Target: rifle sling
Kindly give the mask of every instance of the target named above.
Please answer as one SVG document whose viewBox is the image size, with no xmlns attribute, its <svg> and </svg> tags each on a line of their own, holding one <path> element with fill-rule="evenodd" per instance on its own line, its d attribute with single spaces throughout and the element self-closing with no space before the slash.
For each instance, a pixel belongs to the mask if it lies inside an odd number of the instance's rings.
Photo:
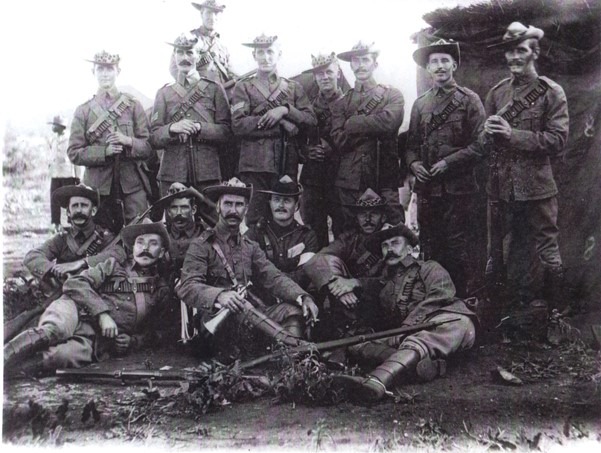
<svg viewBox="0 0 601 453">
<path fill-rule="evenodd" d="M 221 260 L 224 267 L 234 286 L 238 286 L 239 283 L 233 270 L 229 264 L 222 250 L 214 240 L 211 245 Z"/>
<path fill-rule="evenodd" d="M 98 118 L 86 132 L 87 139 L 92 143 L 101 137 L 105 131 L 107 131 L 115 121 L 131 106 L 131 98 L 125 94 L 121 94 L 117 101 L 110 106 L 108 110 L 103 110 L 102 114 Z"/>
</svg>

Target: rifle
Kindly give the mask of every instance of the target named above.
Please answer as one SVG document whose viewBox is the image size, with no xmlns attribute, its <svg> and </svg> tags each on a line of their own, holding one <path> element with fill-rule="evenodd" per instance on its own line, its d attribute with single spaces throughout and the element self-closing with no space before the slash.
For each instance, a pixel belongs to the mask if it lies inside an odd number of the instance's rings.
<svg viewBox="0 0 601 453">
<path fill-rule="evenodd" d="M 111 226 L 112 226 L 111 230 L 115 233 L 117 233 L 121 230 L 125 223 L 124 203 L 123 202 L 120 181 L 120 176 L 121 154 L 114 154 L 113 175 L 111 187 L 110 197 L 108 201 L 109 205 L 108 211 L 110 215 Z M 117 126 L 114 126 L 114 131 L 117 132 Z"/>
<path fill-rule="evenodd" d="M 288 148 L 289 142 L 288 144 L 289 137 L 288 139 L 288 134 L 284 129 L 282 135 L 281 133 L 280 142 L 281 151 L 280 155 L 278 172 L 278 176 L 281 177 L 287 174 L 286 172 L 288 155 Z"/>
<path fill-rule="evenodd" d="M 230 88 L 234 87 L 237 82 L 252 76 L 256 74 L 258 69 L 254 69 L 238 77 L 234 78 L 223 84 L 223 88 L 226 90 L 230 89 Z"/>
<path fill-rule="evenodd" d="M 438 322 L 433 321 L 411 326 L 406 326 L 388 330 L 318 343 L 304 342 L 300 345 L 282 350 L 234 365 L 241 370 L 249 369 L 284 356 L 291 354 L 315 351 L 325 351 L 359 344 L 400 335 L 408 335 L 422 330 L 431 329 L 460 319 L 456 318 Z M 60 378 L 91 379 L 101 379 L 120 380 L 123 384 L 133 381 L 174 382 L 179 381 L 200 382 L 212 375 L 224 373 L 230 368 L 213 373 L 209 370 L 198 370 L 194 371 L 184 370 L 123 370 L 109 371 L 82 369 L 56 369 L 56 376 Z M 261 376 L 243 376 L 247 378 L 261 379 Z"/>
</svg>

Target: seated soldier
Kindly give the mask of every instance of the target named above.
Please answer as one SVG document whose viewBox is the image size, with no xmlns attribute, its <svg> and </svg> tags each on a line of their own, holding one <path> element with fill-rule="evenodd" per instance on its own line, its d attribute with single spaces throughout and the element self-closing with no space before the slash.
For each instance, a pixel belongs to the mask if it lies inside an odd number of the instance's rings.
<svg viewBox="0 0 601 453">
<path fill-rule="evenodd" d="M 414 373 L 425 381 L 432 380 L 446 369 L 445 359 L 455 352 L 471 348 L 475 341 L 474 313 L 467 308 L 463 301 L 455 297 L 455 287 L 447 271 L 437 262 L 416 260 L 409 254 L 410 246 L 416 246 L 418 242 L 417 236 L 403 224 L 393 226 L 388 224 L 368 238 L 365 245 L 371 252 L 384 257 L 385 266 L 381 275 L 377 277 L 355 279 L 353 287 L 367 298 L 371 296 L 377 298 L 373 302 L 389 322 L 389 328 L 416 324 L 430 321 L 434 322 L 449 321 L 443 325 L 415 333 L 362 344 L 349 348 L 348 354 L 360 363 L 378 366 L 365 378 L 354 376 L 337 376 L 337 381 L 353 388 L 354 395 L 365 401 L 375 401 L 382 398 L 392 386 L 405 380 Z"/>
<path fill-rule="evenodd" d="M 26 254 L 23 263 L 35 278 L 40 280 L 41 286 L 51 291 L 58 297 L 64 280 L 71 274 L 75 274 L 106 260 L 110 257 L 114 257 L 118 263 L 126 260 L 125 252 L 121 246 L 106 247 L 114 241 L 114 234 L 108 230 L 96 224 L 94 220 L 99 204 L 99 191 L 81 184 L 62 187 L 53 192 L 52 197 L 57 204 L 66 209 L 71 227 L 54 235 L 40 246 L 33 249 Z"/>
<path fill-rule="evenodd" d="M 271 190 L 258 191 L 270 195 L 269 202 L 270 216 L 261 218 L 258 223 L 249 227 L 246 236 L 258 243 L 269 259 L 280 270 L 285 273 L 303 288 L 307 289 L 310 282 L 303 269 L 304 265 L 319 249 L 316 235 L 313 230 L 306 226 L 300 224 L 294 219 L 294 215 L 298 211 L 302 190 L 301 186 L 292 180 L 289 176 L 285 175 L 273 185 Z"/>
<path fill-rule="evenodd" d="M 15 374 L 30 374 L 62 368 L 79 368 L 113 353 L 121 355 L 150 341 L 157 332 L 152 323 L 160 319 L 156 312 L 160 312 L 169 292 L 166 282 L 160 277 L 157 267 L 169 245 L 169 239 L 165 227 L 160 223 L 143 223 L 125 227 L 121 232 L 125 245 L 131 254 L 124 266 L 111 258 L 67 280 L 63 287 L 64 295 L 52 303 L 41 316 L 38 327 L 26 330 L 4 346 L 4 369 Z"/>
<path fill-rule="evenodd" d="M 181 281 L 177 288 L 177 294 L 187 305 L 199 309 L 206 319 L 223 309 L 235 315 L 240 325 L 248 318 L 246 293 L 244 289 L 250 283 L 274 295 L 281 303 L 267 306 L 253 297 L 256 308 L 268 318 L 270 323 L 280 323 L 286 335 L 296 338 L 302 338 L 305 330 L 305 320 L 310 323 L 316 321 L 318 310 L 311 296 L 269 261 L 257 243 L 240 234 L 240 226 L 247 212 L 252 188 L 233 178 L 222 185 L 205 188 L 204 194 L 217 204 L 218 221 L 214 229 L 207 230 L 190 244 L 181 273 Z M 239 348 L 249 346 L 240 341 L 240 329 L 229 323 L 229 328 L 223 327 L 217 332 L 218 350 L 231 358 L 240 354 Z M 231 317 L 225 321 L 231 323 Z M 223 349 L 218 346 L 224 344 Z"/>
<path fill-rule="evenodd" d="M 357 327 L 357 322 L 363 321 L 371 315 L 362 311 L 366 307 L 360 306 L 358 297 L 347 284 L 347 279 L 377 275 L 381 266 L 381 259 L 365 248 L 365 240 L 374 232 L 379 231 L 386 219 L 385 212 L 387 202 L 372 190 L 368 188 L 353 205 L 344 205 L 355 215 L 356 225 L 354 229 L 342 233 L 339 237 L 326 247 L 320 250 L 304 267 L 306 273 L 310 278 L 313 284 L 322 296 L 327 296 L 324 302 L 324 311 L 320 325 L 320 330 L 330 338 L 335 331 L 335 336 L 345 336 L 349 333 L 349 328 Z M 363 313 L 358 315 L 357 310 Z"/>
</svg>

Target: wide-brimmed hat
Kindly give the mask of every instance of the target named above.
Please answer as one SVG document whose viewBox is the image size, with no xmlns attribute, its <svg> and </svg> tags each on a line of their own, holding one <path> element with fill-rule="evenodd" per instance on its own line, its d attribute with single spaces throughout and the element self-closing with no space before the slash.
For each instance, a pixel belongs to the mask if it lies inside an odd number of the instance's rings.
<svg viewBox="0 0 601 453">
<path fill-rule="evenodd" d="M 64 128 L 66 128 L 66 121 L 59 115 L 55 115 L 57 116 L 54 116 L 52 121 L 47 123 L 47 124 Z"/>
<path fill-rule="evenodd" d="M 311 55 L 312 64 L 313 68 L 303 71 L 303 73 L 314 73 L 320 70 L 327 68 L 330 64 L 334 63 L 338 63 L 338 59 L 335 52 L 331 52 L 333 53 L 327 55 L 319 53 L 317 56 Z"/>
<path fill-rule="evenodd" d="M 162 247 L 168 250 L 170 241 L 166 226 L 161 222 L 152 222 L 148 219 L 144 219 L 144 221 L 140 223 L 123 227 L 120 233 L 125 246 L 132 250 L 137 237 L 144 234 L 158 234 L 163 239 Z"/>
<path fill-rule="evenodd" d="M 387 205 L 387 201 L 370 188 L 368 188 L 360 197 L 354 204 L 343 204 L 344 207 L 351 210 L 380 209 L 382 209 Z"/>
<path fill-rule="evenodd" d="M 205 2 L 198 4 L 200 3 L 195 3 L 193 2 L 191 3 L 196 9 L 201 10 L 205 8 L 218 12 L 223 12 L 223 10 L 227 7 L 224 5 L 220 5 L 214 0 L 206 0 Z"/>
<path fill-rule="evenodd" d="M 264 33 L 254 39 L 252 43 L 242 43 L 243 46 L 254 48 L 267 48 L 274 44 L 278 37 L 277 35 L 271 36 L 267 36 Z"/>
<path fill-rule="evenodd" d="M 369 44 L 359 41 L 350 51 L 346 51 L 338 54 L 337 57 L 344 61 L 350 62 L 353 57 L 357 56 L 361 56 L 369 54 L 373 54 L 377 56 L 379 54 L 379 50 L 376 49 L 374 43 Z"/>
<path fill-rule="evenodd" d="M 167 44 L 177 49 L 183 49 L 185 50 L 194 48 L 198 43 L 198 38 L 190 33 L 181 33 L 172 43 L 167 41 Z"/>
<path fill-rule="evenodd" d="M 430 44 L 430 45 L 419 48 L 413 53 L 413 59 L 418 65 L 424 68 L 427 67 L 429 55 L 433 53 L 443 53 L 451 55 L 459 66 L 460 60 L 460 50 L 459 43 L 442 39 Z"/>
<path fill-rule="evenodd" d="M 222 195 L 237 195 L 242 196 L 250 200 L 252 193 L 252 184 L 245 184 L 237 178 L 234 177 L 227 181 L 222 182 L 222 184 L 205 188 L 202 193 L 204 195 L 214 202 L 217 203 L 219 199 Z"/>
<path fill-rule="evenodd" d="M 503 37 L 501 42 L 490 45 L 487 48 L 500 47 L 509 47 L 525 40 L 533 38 L 539 40 L 543 38 L 544 34 L 543 30 L 533 26 L 526 26 L 519 22 L 513 22 L 508 27 Z"/>
<path fill-rule="evenodd" d="M 160 199 L 153 204 L 153 209 L 169 209 L 171 202 L 175 199 L 189 198 L 195 200 L 192 204 L 197 204 L 201 202 L 204 198 L 199 191 L 192 187 L 188 187 L 181 185 L 184 189 L 179 189 L 170 190 L 176 184 L 181 184 L 179 183 L 173 183 L 170 188 L 168 195 Z"/>
<path fill-rule="evenodd" d="M 87 59 L 86 61 L 91 62 L 95 64 L 108 65 L 119 65 L 120 61 L 120 56 L 117 54 L 111 54 L 104 50 L 102 50 L 94 55 L 92 60 Z"/>
<path fill-rule="evenodd" d="M 381 247 L 381 243 L 385 240 L 389 239 L 393 237 L 402 236 L 406 238 L 411 246 L 416 246 L 419 242 L 417 235 L 402 222 L 396 225 L 385 223 L 381 230 L 375 232 L 368 236 L 365 242 L 366 249 L 376 256 L 382 256 Z"/>
<path fill-rule="evenodd" d="M 52 198 L 63 208 L 68 208 L 70 199 L 75 196 L 89 199 L 95 207 L 99 205 L 99 194 L 98 190 L 80 183 L 79 185 L 70 185 L 61 187 L 55 190 L 52 194 Z"/>
<path fill-rule="evenodd" d="M 297 197 L 301 195 L 302 191 L 302 186 L 294 181 L 293 181 L 291 177 L 287 175 L 285 175 L 274 183 L 271 190 L 258 190 L 257 192 L 273 195 L 278 195 L 292 197 Z"/>
</svg>

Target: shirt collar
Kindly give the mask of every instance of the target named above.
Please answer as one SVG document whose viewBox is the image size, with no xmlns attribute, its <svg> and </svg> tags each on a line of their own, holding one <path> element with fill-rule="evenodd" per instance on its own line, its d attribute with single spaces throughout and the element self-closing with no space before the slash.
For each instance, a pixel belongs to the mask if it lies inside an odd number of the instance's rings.
<svg viewBox="0 0 601 453">
<path fill-rule="evenodd" d="M 259 72 L 256 74 L 256 78 L 260 81 L 273 84 L 274 83 L 276 83 L 279 79 L 278 73 L 277 70 L 267 75 L 263 73 Z"/>
<path fill-rule="evenodd" d="M 175 224 L 171 224 L 170 228 L 169 233 L 174 239 L 178 239 L 182 237 L 192 238 L 195 234 L 197 230 L 198 225 L 192 221 L 187 226 L 180 230 Z"/>
<path fill-rule="evenodd" d="M 237 232 L 233 232 L 222 222 L 218 221 L 214 229 L 217 236 L 222 242 L 227 242 L 231 237 L 237 245 L 240 243 L 240 238 L 241 236 L 239 230 Z"/>
<path fill-rule="evenodd" d="M 435 86 L 434 88 L 435 94 L 447 95 L 448 94 L 455 92 L 457 87 L 457 84 L 453 78 L 452 80 L 446 83 L 445 85 L 441 86 Z"/>
<path fill-rule="evenodd" d="M 377 86 L 377 83 L 373 77 L 368 80 L 364 82 L 356 80 L 355 83 L 355 91 L 360 92 L 362 91 L 367 92 L 371 90 Z"/>
<path fill-rule="evenodd" d="M 536 72 L 533 72 L 525 74 L 524 75 L 518 78 L 512 75 L 511 80 L 511 84 L 515 86 L 521 86 L 526 85 L 532 82 L 538 78 L 538 74 Z"/>
<path fill-rule="evenodd" d="M 72 227 L 69 232 L 74 238 L 82 231 L 86 239 L 90 237 L 90 235 L 94 233 L 95 228 L 95 224 L 92 219 L 92 221 L 90 221 L 82 228 L 72 225 Z"/>
<path fill-rule="evenodd" d="M 116 86 L 114 86 L 107 90 L 103 88 L 99 88 L 97 92 L 97 96 L 103 98 L 108 94 L 108 96 L 112 99 L 116 99 L 119 94 L 119 91 Z"/>
<path fill-rule="evenodd" d="M 200 80 L 200 75 L 196 69 L 192 69 L 189 73 L 185 75 L 182 73 L 178 73 L 178 75 L 177 80 L 179 84 L 183 86 L 185 85 L 185 81 L 187 80 L 189 84 L 189 86 L 195 86 Z"/>
</svg>

